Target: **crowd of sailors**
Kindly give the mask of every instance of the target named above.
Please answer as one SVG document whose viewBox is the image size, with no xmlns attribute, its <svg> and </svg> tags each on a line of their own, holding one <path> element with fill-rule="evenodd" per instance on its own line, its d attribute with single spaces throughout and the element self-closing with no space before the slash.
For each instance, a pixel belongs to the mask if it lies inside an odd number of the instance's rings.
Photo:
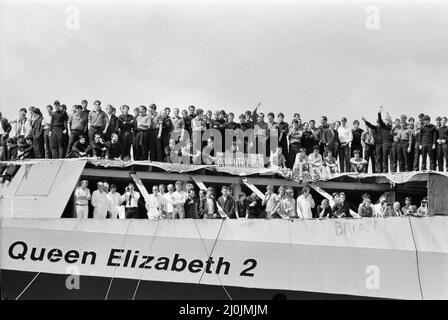
<svg viewBox="0 0 448 320">
<path fill-rule="evenodd" d="M 397 217 L 412 216 L 423 217 L 428 215 L 428 198 L 424 198 L 418 206 L 413 203 L 411 197 L 406 197 L 404 203 L 396 202 L 390 203 L 386 195 L 381 196 L 375 205 L 372 201 L 371 197 L 368 193 L 363 194 L 357 211 L 351 210 L 344 193 L 333 193 L 331 199 L 323 199 L 319 204 L 314 200 L 309 187 L 303 187 L 299 195 L 295 198 L 293 188 L 280 186 L 276 191 L 273 185 L 267 186 L 265 194 L 261 197 L 254 193 L 248 194 L 244 192 L 234 195 L 232 189 L 225 185 L 215 192 L 214 188 L 209 187 L 205 190 L 199 190 L 198 195 L 192 183 L 185 184 L 180 181 L 166 185 L 153 185 L 146 197 L 142 196 L 133 183 L 129 183 L 122 194 L 117 191 L 117 185 L 102 181 L 97 182 L 96 190 L 91 193 L 88 180 L 83 180 L 74 192 L 75 217 L 82 219 L 92 218 L 97 219 L 137 219 L 141 218 L 154 219 L 182 219 L 186 218 L 199 219 L 246 219 L 263 218 L 272 219 L 276 218 L 309 219 L 383 217 Z"/>
<path fill-rule="evenodd" d="M 91 111 L 86 100 L 82 100 L 80 105 L 74 105 L 70 110 L 58 101 L 46 106 L 43 111 L 35 107 L 21 108 L 16 118 L 9 120 L 0 114 L 0 161 L 11 161 L 36 158 L 43 159 L 90 157 L 103 159 L 172 162 L 176 143 L 182 142 L 183 147 L 175 152 L 177 156 L 185 156 L 194 163 L 216 164 L 220 153 L 260 153 L 261 148 L 265 160 L 261 166 L 287 169 L 300 178 L 311 176 L 312 179 L 320 179 L 339 172 L 388 173 L 428 170 L 448 171 L 448 137 L 447 116 L 437 116 L 435 126 L 428 115 L 422 114 L 415 118 L 402 115 L 394 120 L 383 107 L 379 108 L 376 123 L 361 117 L 366 129 L 361 128 L 360 121 L 354 120 L 351 127 L 345 117 L 330 123 L 326 116 L 320 116 L 320 126 L 313 120 L 303 121 L 299 113 L 295 113 L 292 121 L 287 121 L 281 112 L 276 115 L 272 112 L 265 114 L 259 110 L 260 103 L 254 110 L 239 114 L 237 123 L 233 113 L 222 110 L 206 111 L 190 106 L 183 110 L 167 107 L 159 110 L 155 104 L 138 106 L 131 111 L 129 106 L 123 104 L 119 109 L 119 116 L 114 106 L 108 104 L 103 112 L 101 101 L 96 100 Z M 225 141 L 227 130 L 238 131 L 254 130 L 255 138 L 244 140 L 243 145 L 234 140 L 226 150 L 224 143 L 216 143 L 216 133 L 221 133 L 221 142 Z M 10 181 L 18 167 L 2 163 L 0 167 L 0 184 Z M 194 149 L 192 141 L 195 133 L 202 133 L 212 129 L 216 130 L 199 149 Z M 201 154 L 202 147 L 209 147 L 210 153 Z"/>
</svg>

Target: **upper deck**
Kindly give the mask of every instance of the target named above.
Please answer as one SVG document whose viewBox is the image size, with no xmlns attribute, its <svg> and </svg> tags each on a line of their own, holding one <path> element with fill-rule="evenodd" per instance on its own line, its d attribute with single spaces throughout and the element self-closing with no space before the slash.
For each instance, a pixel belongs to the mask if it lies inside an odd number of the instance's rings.
<svg viewBox="0 0 448 320">
<path fill-rule="evenodd" d="M 143 161 L 121 161 L 86 159 L 63 159 L 59 160 L 32 160 L 16 162 L 21 167 L 8 187 L 0 188 L 0 213 L 2 217 L 25 217 L 54 218 L 71 216 L 67 211 L 75 188 L 81 179 L 88 179 L 92 188 L 96 181 L 105 180 L 116 184 L 119 188 L 132 180 L 131 173 L 142 180 L 144 186 L 161 183 L 172 183 L 176 181 L 195 183 L 197 187 L 231 185 L 236 195 L 240 190 L 259 193 L 261 197 L 267 185 L 291 187 L 298 193 L 306 184 L 312 188 L 312 193 L 318 198 L 328 197 L 331 192 L 344 191 L 353 210 L 357 208 L 363 192 L 371 193 L 373 202 L 386 192 L 390 200 L 403 202 L 405 196 L 412 196 L 416 200 L 429 195 L 430 215 L 442 215 L 448 213 L 448 197 L 446 197 L 448 184 L 448 174 L 440 172 L 411 172 L 388 174 L 358 174 L 352 173 L 336 174 L 326 181 L 300 181 L 291 178 L 287 171 L 281 169 L 224 167 L 213 165 L 189 165 Z"/>
</svg>

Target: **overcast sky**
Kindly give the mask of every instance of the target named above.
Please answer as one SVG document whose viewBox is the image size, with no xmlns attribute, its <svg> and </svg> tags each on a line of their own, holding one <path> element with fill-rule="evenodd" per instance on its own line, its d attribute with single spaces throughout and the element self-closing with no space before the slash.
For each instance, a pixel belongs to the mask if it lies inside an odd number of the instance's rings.
<svg viewBox="0 0 448 320">
<path fill-rule="evenodd" d="M 448 2 L 353 2 L 236 1 L 86 1 L 53 2 L 0 1 L 0 110 L 8 117 L 15 116 L 17 108 L 32 106 L 43 107 L 56 99 L 70 106 L 86 98 L 92 106 L 94 99 L 116 106 L 128 104 L 132 107 L 154 103 L 161 107 L 167 106 L 184 108 L 191 104 L 204 109 L 225 109 L 238 114 L 262 102 L 262 111 L 284 112 L 289 117 L 296 111 L 305 119 L 316 118 L 323 114 L 334 120 L 346 115 L 350 121 L 362 115 L 374 119 L 378 105 L 383 104 L 395 118 L 403 113 L 415 116 L 422 111 L 433 115 L 448 115 Z M 365 11 L 370 3 L 379 7 L 379 30 L 366 28 L 366 19 L 371 16 Z M 69 29 L 73 11 L 67 7 L 74 4 L 79 8 L 79 29 Z"/>
</svg>

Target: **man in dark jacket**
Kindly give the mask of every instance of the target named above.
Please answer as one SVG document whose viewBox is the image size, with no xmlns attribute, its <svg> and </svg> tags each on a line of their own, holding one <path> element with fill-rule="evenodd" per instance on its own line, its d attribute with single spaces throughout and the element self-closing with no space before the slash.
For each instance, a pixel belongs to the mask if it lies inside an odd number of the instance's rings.
<svg viewBox="0 0 448 320">
<path fill-rule="evenodd" d="M 262 200 L 254 193 L 249 197 L 248 213 L 247 218 L 250 219 L 258 218 L 262 218 L 263 208 L 262 204 Z"/>
<path fill-rule="evenodd" d="M 106 149 L 107 147 L 106 154 L 106 159 L 117 160 L 121 160 L 123 155 L 123 149 L 122 145 L 119 141 L 117 133 L 112 133 L 111 137 L 111 141 L 105 143 Z"/>
<path fill-rule="evenodd" d="M 104 134 L 104 138 L 106 142 L 110 141 L 113 133 L 117 132 L 118 118 L 115 114 L 116 110 L 112 105 L 108 105 L 106 108 L 106 112 L 109 119 L 109 123 L 106 129 L 106 133 Z"/>
<path fill-rule="evenodd" d="M 100 133 L 95 133 L 94 138 L 94 140 L 90 143 L 90 147 L 92 152 L 92 156 L 95 157 L 100 158 L 104 158 L 106 150 L 107 150 L 106 146 L 102 138 Z"/>
<path fill-rule="evenodd" d="M 383 156 L 382 161 L 382 167 L 383 173 L 388 173 L 389 169 L 389 158 L 391 158 L 391 154 L 393 141 L 393 136 L 391 135 L 392 125 L 392 121 L 389 114 L 387 114 L 386 120 L 384 123 L 382 116 L 382 112 L 384 112 L 384 109 L 381 105 L 378 114 L 378 121 L 381 132 L 383 150 L 382 153 Z"/>
<path fill-rule="evenodd" d="M 325 131 L 330 127 L 327 122 L 328 121 L 326 116 L 322 116 L 321 119 L 321 125 L 317 128 L 313 134 L 317 143 L 318 143 L 319 147 L 319 151 L 322 156 L 325 150 L 325 143 L 323 140 L 323 136 Z M 335 154 L 337 153 L 332 153 Z"/>
<path fill-rule="evenodd" d="M 34 119 L 30 135 L 33 139 L 33 144 L 34 154 L 36 158 L 41 158 L 41 159 L 45 158 L 45 154 L 44 133 L 44 127 L 42 124 L 43 117 L 41 112 L 40 109 L 36 108 L 35 110 L 34 108 L 35 119 Z"/>
<path fill-rule="evenodd" d="M 375 155 L 375 172 L 379 173 L 383 172 L 383 144 L 382 131 L 378 121 L 376 126 L 372 124 L 363 117 L 362 118 L 362 119 L 365 123 L 367 127 L 371 129 L 372 132 L 374 137 Z"/>
<path fill-rule="evenodd" d="M 67 157 L 70 158 L 75 158 L 91 156 L 91 149 L 88 143 L 87 142 L 87 136 L 85 135 L 79 135 L 79 140 L 74 143 L 71 150 L 68 151 Z"/>
<path fill-rule="evenodd" d="M 438 135 L 438 133 L 435 126 L 430 123 L 430 118 L 427 114 L 423 118 L 423 125 L 420 130 L 418 137 L 419 144 L 419 148 L 422 152 L 422 170 L 426 170 L 427 157 L 429 154 L 430 162 L 430 170 L 436 170 L 435 152 Z"/>
<path fill-rule="evenodd" d="M 5 182 L 5 186 L 7 186 L 19 168 L 19 166 L 12 164 L 0 163 L 0 186 L 2 186 Z M 14 138 L 8 138 L 6 141 L 7 152 L 4 152 L 7 156 L 5 160 L 8 161 L 14 161 L 18 160 L 18 153 L 19 149 Z"/>
<path fill-rule="evenodd" d="M 339 141 L 339 137 L 338 132 L 335 128 L 335 123 L 331 123 L 330 127 L 325 129 L 322 134 L 321 141 L 324 145 L 325 147 L 325 151 L 332 151 L 333 156 L 338 154 L 338 148 L 340 143 Z"/>
<path fill-rule="evenodd" d="M 234 199 L 230 196 L 228 187 L 226 186 L 222 186 L 221 190 L 222 194 L 222 196 L 218 198 L 218 204 L 223 210 L 227 215 L 230 218 L 236 218 L 235 212 L 236 208 L 236 204 Z"/>
<path fill-rule="evenodd" d="M 196 198 L 194 189 L 190 189 L 188 192 L 188 196 L 185 202 L 184 207 L 185 214 L 185 218 L 190 218 L 197 219 L 199 218 L 198 214 L 199 210 L 199 201 L 197 197 Z"/>
<path fill-rule="evenodd" d="M 447 117 L 443 117 L 441 121 L 441 125 L 438 129 L 438 140 L 437 138 L 438 146 L 438 170 L 443 172 L 444 168 L 444 161 L 445 163 L 445 171 L 448 171 L 448 134 Z"/>
<path fill-rule="evenodd" d="M 6 118 L 2 117 L 2 113 L 0 111 L 0 161 L 1 161 L 7 158 L 6 153 L 7 150 L 6 145 L 6 140 L 8 139 L 10 131 L 11 131 L 11 126 L 9 122 Z"/>
<path fill-rule="evenodd" d="M 54 105 L 54 111 L 51 120 L 49 136 L 51 137 L 52 155 L 52 159 L 64 158 L 65 156 L 64 149 L 65 151 L 65 140 L 64 136 L 67 132 L 67 124 L 68 118 L 67 114 L 61 107 L 60 102 L 56 100 L 53 105 Z"/>
</svg>

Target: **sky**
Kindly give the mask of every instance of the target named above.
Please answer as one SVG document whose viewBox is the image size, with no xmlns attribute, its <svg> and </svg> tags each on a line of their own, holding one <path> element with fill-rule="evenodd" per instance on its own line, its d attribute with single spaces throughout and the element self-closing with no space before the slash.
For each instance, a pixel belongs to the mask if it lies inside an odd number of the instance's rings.
<svg viewBox="0 0 448 320">
<path fill-rule="evenodd" d="M 402 114 L 417 116 L 420 111 L 431 115 L 448 115 L 448 1 L 371 1 L 319 2 L 254 0 L 232 1 L 97 1 L 0 1 L 0 109 L 7 118 L 15 116 L 19 107 L 35 106 L 42 108 L 57 99 L 71 107 L 86 98 L 92 106 L 95 99 L 118 107 L 124 103 L 134 107 L 142 104 L 185 108 L 192 104 L 199 108 L 215 110 L 224 109 L 239 114 L 261 102 L 261 112 L 284 112 L 289 119 L 297 111 L 304 119 L 317 119 L 324 114 L 331 120 L 338 120 L 344 115 L 351 121 L 362 116 L 374 120 L 379 105 L 383 105 L 394 118 Z"/>
</svg>

